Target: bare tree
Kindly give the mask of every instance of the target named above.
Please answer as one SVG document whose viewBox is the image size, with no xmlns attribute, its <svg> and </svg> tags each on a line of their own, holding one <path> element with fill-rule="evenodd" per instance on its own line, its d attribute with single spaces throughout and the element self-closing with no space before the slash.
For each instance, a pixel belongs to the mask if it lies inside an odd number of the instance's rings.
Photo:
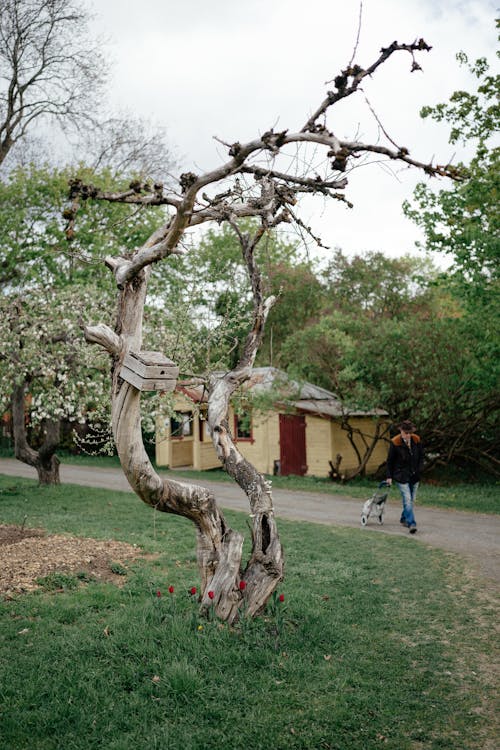
<svg viewBox="0 0 500 750">
<path fill-rule="evenodd" d="M 89 14 L 77 0 L 1 0 L 0 11 L 0 165 L 15 144 L 27 134 L 33 126 L 44 118 L 56 118 L 64 127 L 83 119 L 90 121 L 90 113 L 94 113 L 100 100 L 105 78 L 104 60 L 97 41 L 91 39 L 88 32 Z"/>
<path fill-rule="evenodd" d="M 120 115 L 103 119 L 98 128 L 92 129 L 85 134 L 84 142 L 86 147 L 86 152 L 94 155 L 90 166 L 97 171 L 105 166 L 117 175 L 126 173 L 154 179 L 167 176 L 176 166 L 175 158 L 167 143 L 165 128 L 154 126 L 143 118 L 121 113 Z"/>
<path fill-rule="evenodd" d="M 412 55 L 412 70 L 420 69 L 414 53 L 430 49 L 422 39 L 409 45 L 395 42 L 382 50 L 378 59 L 366 69 L 351 64 L 334 79 L 335 86 L 299 131 L 268 131 L 251 142 L 226 144 L 229 160 L 205 174 L 184 173 L 180 175 L 178 192 L 166 192 L 161 184 L 134 183 L 125 191 L 105 192 L 75 181 L 70 191 L 74 199 L 93 198 L 139 205 L 169 205 L 171 218 L 154 232 L 145 244 L 127 257 L 108 257 L 105 264 L 113 272 L 119 292 L 117 324 L 114 330 L 103 323 L 85 328 L 87 341 L 100 345 L 111 355 L 113 364 L 112 415 L 114 436 L 123 469 L 135 493 L 147 504 L 161 511 L 191 518 L 197 529 L 198 559 L 202 591 L 201 610 L 214 605 L 219 617 L 234 622 L 243 603 L 248 616 L 259 613 L 284 574 L 283 554 L 274 517 L 271 486 L 241 455 L 229 429 L 228 410 L 232 393 L 249 377 L 273 298 L 267 297 L 255 257 L 256 245 L 269 228 L 294 220 L 294 207 L 301 194 L 308 193 L 343 200 L 347 181 L 343 174 L 359 155 L 374 153 L 425 171 L 429 175 L 460 177 L 454 167 L 421 163 L 411 157 L 407 148 L 340 140 L 327 125 L 327 115 L 337 102 L 356 93 L 362 82 L 393 54 L 402 51 Z M 246 566 L 242 567 L 242 534 L 229 528 L 211 493 L 200 486 L 163 479 L 153 470 L 144 448 L 141 435 L 140 391 L 120 376 L 123 359 L 131 351 L 141 351 L 143 309 L 151 266 L 180 251 L 180 243 L 186 229 L 210 222 L 229 222 L 238 236 L 251 282 L 254 300 L 253 323 L 238 365 L 222 377 L 212 378 L 209 385 L 208 424 L 214 446 L 223 467 L 248 495 L 252 525 L 252 551 Z M 309 145 L 325 150 L 330 169 L 322 176 L 311 170 L 298 176 L 281 167 L 289 145 L 298 150 Z M 239 231 L 238 218 L 249 216 L 260 218 L 260 227 L 252 237 Z"/>
</svg>

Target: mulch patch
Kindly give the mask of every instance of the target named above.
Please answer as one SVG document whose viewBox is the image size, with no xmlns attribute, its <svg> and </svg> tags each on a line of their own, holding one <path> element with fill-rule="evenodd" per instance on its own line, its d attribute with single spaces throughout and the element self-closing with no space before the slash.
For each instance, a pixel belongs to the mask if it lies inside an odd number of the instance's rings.
<svg viewBox="0 0 500 750">
<path fill-rule="evenodd" d="M 95 580 L 112 582 L 117 585 L 122 585 L 127 577 L 113 571 L 109 566 L 119 564 L 126 570 L 126 563 L 145 556 L 142 550 L 130 544 L 113 540 L 99 540 L 61 535 L 49 535 L 42 529 L 0 524 L 0 596 L 10 598 L 21 593 L 36 590 L 39 586 L 38 580 L 54 573 L 83 574 Z"/>
</svg>

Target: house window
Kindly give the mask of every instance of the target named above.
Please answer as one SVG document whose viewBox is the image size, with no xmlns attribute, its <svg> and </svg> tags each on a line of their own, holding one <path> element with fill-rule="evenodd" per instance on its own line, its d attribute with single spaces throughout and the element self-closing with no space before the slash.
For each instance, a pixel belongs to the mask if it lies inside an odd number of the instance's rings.
<svg viewBox="0 0 500 750">
<path fill-rule="evenodd" d="M 191 436 L 193 433 L 193 427 L 191 414 L 187 413 L 181 413 L 170 419 L 170 433 L 172 438 L 181 438 Z"/>
<path fill-rule="evenodd" d="M 243 412 L 241 413 L 235 413 L 235 424 L 234 429 L 236 440 L 253 440 L 252 429 L 252 416 L 250 412 Z"/>
</svg>

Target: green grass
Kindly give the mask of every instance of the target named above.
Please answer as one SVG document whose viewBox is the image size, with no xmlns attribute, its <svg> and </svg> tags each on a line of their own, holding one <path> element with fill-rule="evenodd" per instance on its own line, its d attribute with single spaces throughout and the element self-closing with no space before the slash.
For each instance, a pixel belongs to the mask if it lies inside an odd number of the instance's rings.
<svg viewBox="0 0 500 750">
<path fill-rule="evenodd" d="M 0 523 L 25 523 L 58 532 L 129 541 L 159 556 L 133 564 L 122 589 L 75 576 L 58 594 L 47 588 L 2 603 L 0 614 L 0 746 L 13 750 L 152 750 L 269 750 L 370 750 L 381 747 L 396 750 L 483 750 L 494 738 L 494 685 L 485 667 L 493 660 L 495 610 L 468 575 L 460 559 L 409 539 L 303 523 L 279 522 L 286 557 L 285 603 L 277 613 L 232 629 L 218 622 L 200 621 L 188 588 L 198 584 L 194 529 L 186 520 L 153 512 L 131 494 L 69 486 L 42 488 L 27 480 L 0 477 Z M 228 522 L 246 532 L 246 516 L 227 511 Z"/>
</svg>

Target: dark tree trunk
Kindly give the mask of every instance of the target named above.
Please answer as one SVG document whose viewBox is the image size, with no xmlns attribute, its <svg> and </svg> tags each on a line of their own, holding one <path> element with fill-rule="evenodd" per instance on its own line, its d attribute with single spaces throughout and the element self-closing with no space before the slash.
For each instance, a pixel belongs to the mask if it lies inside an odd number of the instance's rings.
<svg viewBox="0 0 500 750">
<path fill-rule="evenodd" d="M 368 462 L 378 442 L 385 436 L 389 429 L 388 423 L 378 421 L 375 426 L 375 434 L 365 434 L 361 429 L 353 427 L 349 422 L 348 417 L 343 417 L 341 425 L 342 429 L 346 431 L 348 439 L 358 459 L 358 464 L 355 468 L 348 470 L 344 473 L 339 472 L 337 477 L 343 482 L 347 482 L 358 476 L 365 476 Z M 363 448 L 360 450 L 354 439 L 356 434 L 362 443 Z M 338 478 L 334 475 L 335 470 L 330 461 L 331 469 L 330 478 L 334 479 Z M 340 462 L 339 460 L 335 468 L 339 469 Z"/>
<path fill-rule="evenodd" d="M 59 466 L 60 462 L 55 452 L 58 446 L 60 438 L 60 421 L 47 420 L 42 426 L 43 434 L 43 443 L 37 452 L 28 443 L 26 427 L 25 401 L 28 384 L 26 381 L 14 387 L 11 402 L 13 433 L 15 457 L 19 460 L 35 468 L 37 472 L 39 484 L 44 485 L 60 484 Z"/>
</svg>

